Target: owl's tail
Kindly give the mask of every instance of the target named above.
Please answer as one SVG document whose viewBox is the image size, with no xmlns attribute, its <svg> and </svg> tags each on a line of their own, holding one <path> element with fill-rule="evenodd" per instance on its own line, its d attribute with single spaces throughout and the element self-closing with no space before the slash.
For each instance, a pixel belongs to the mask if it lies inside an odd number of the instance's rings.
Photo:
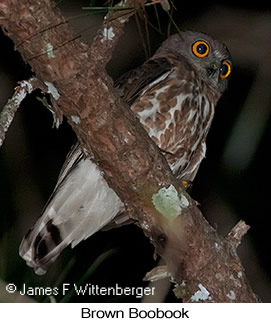
<svg viewBox="0 0 271 323">
<path fill-rule="evenodd" d="M 45 274 L 48 268 L 57 258 L 65 247 L 70 244 L 73 247 L 99 230 L 111 221 L 116 215 L 122 211 L 123 207 L 122 203 L 114 191 L 110 188 L 97 167 L 90 159 L 81 159 L 65 176 L 62 181 L 58 184 L 45 209 L 41 216 L 36 223 L 25 236 L 20 246 L 19 251 L 20 256 L 26 261 L 29 266 L 34 268 L 36 274 L 40 275 Z"/>
</svg>

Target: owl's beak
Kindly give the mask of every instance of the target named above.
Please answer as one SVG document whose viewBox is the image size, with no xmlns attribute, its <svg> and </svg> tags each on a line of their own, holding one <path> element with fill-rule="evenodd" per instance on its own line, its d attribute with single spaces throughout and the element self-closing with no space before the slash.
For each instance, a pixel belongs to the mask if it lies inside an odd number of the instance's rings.
<svg viewBox="0 0 271 323">
<path fill-rule="evenodd" d="M 219 67 L 218 66 L 215 62 L 211 64 L 210 65 L 207 69 L 208 76 L 210 77 L 214 75 L 217 71 Z"/>
</svg>

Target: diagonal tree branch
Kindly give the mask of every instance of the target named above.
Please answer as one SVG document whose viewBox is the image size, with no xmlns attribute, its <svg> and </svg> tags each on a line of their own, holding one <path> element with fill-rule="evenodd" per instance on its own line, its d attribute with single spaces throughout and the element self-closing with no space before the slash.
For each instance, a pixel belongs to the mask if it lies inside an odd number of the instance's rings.
<svg viewBox="0 0 271 323">
<path fill-rule="evenodd" d="M 58 9 L 49 0 L 2 0 L 0 4 L 0 23 L 4 32 L 11 38 L 25 61 L 30 64 L 37 78 L 45 83 L 54 100 L 54 105 L 57 115 L 64 114 L 73 128 L 86 154 L 91 152 L 100 168 L 104 171 L 106 179 L 125 204 L 132 217 L 136 220 L 155 247 L 155 252 L 165 260 L 168 271 L 176 283 L 175 294 L 185 301 L 240 302 L 255 302 L 257 299 L 250 287 L 236 252 L 237 241 L 233 245 L 231 239 L 221 239 L 204 218 L 194 202 L 172 174 L 166 161 L 156 146 L 150 139 L 125 103 L 121 101 L 113 87 L 113 82 L 106 72 L 105 68 L 119 39 L 123 33 L 124 25 L 132 11 L 127 12 L 125 18 L 112 15 L 107 16 L 102 27 L 99 31 L 90 48 L 75 38 Z M 130 7 L 137 1 L 133 0 L 124 2 Z M 237 238 L 241 240 L 241 234 Z"/>
</svg>

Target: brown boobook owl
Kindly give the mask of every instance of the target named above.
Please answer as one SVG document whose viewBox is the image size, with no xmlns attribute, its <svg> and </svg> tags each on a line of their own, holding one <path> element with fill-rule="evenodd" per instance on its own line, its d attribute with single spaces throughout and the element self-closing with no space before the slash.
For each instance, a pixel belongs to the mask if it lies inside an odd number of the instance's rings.
<svg viewBox="0 0 271 323">
<path fill-rule="evenodd" d="M 205 34 L 191 31 L 186 31 L 169 37 L 161 46 L 154 55 L 141 66 L 125 74 L 116 84 L 120 95 L 128 104 L 152 139 L 158 146 L 165 156 L 174 175 L 182 180 L 193 181 L 206 151 L 206 139 L 214 114 L 217 102 L 227 86 L 229 76 L 231 72 L 231 62 L 229 52 L 225 45 Z M 116 219 L 124 210 L 124 205 L 117 195 L 108 185 L 101 172 L 91 158 L 85 158 L 80 148 L 79 144 L 75 144 L 70 152 L 62 169 L 54 191 L 40 217 L 24 238 L 20 246 L 20 254 L 37 274 L 44 274 L 51 263 L 55 261 L 63 249 L 70 244 L 73 247 Z"/>
</svg>

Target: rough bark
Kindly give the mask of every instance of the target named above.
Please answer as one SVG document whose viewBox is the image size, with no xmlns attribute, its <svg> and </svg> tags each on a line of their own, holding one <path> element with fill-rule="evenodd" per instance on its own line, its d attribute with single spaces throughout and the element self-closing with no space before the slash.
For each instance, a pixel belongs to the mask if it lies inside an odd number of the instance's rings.
<svg viewBox="0 0 271 323">
<path fill-rule="evenodd" d="M 53 98 L 55 113 L 59 118 L 64 114 L 73 128 L 86 154 L 93 152 L 96 162 L 104 173 L 106 179 L 126 205 L 128 210 L 155 247 L 155 252 L 165 260 L 168 270 L 176 283 L 175 294 L 185 301 L 236 302 L 255 302 L 257 299 L 250 287 L 236 252 L 236 247 L 240 242 L 242 235 L 230 234 L 238 239 L 238 243 L 232 238 L 221 239 L 204 218 L 194 202 L 172 174 L 166 161 L 124 102 L 121 101 L 113 87 L 113 83 L 105 70 L 106 64 L 110 59 L 117 41 L 122 34 L 125 23 L 133 10 L 128 11 L 126 16 L 117 17 L 109 14 L 90 47 L 75 38 L 58 9 L 49 0 L 2 0 L 0 4 L 0 23 L 4 32 L 13 40 L 16 48 L 21 54 L 26 63 L 30 64 L 37 78 L 45 83 Z"/>
</svg>

